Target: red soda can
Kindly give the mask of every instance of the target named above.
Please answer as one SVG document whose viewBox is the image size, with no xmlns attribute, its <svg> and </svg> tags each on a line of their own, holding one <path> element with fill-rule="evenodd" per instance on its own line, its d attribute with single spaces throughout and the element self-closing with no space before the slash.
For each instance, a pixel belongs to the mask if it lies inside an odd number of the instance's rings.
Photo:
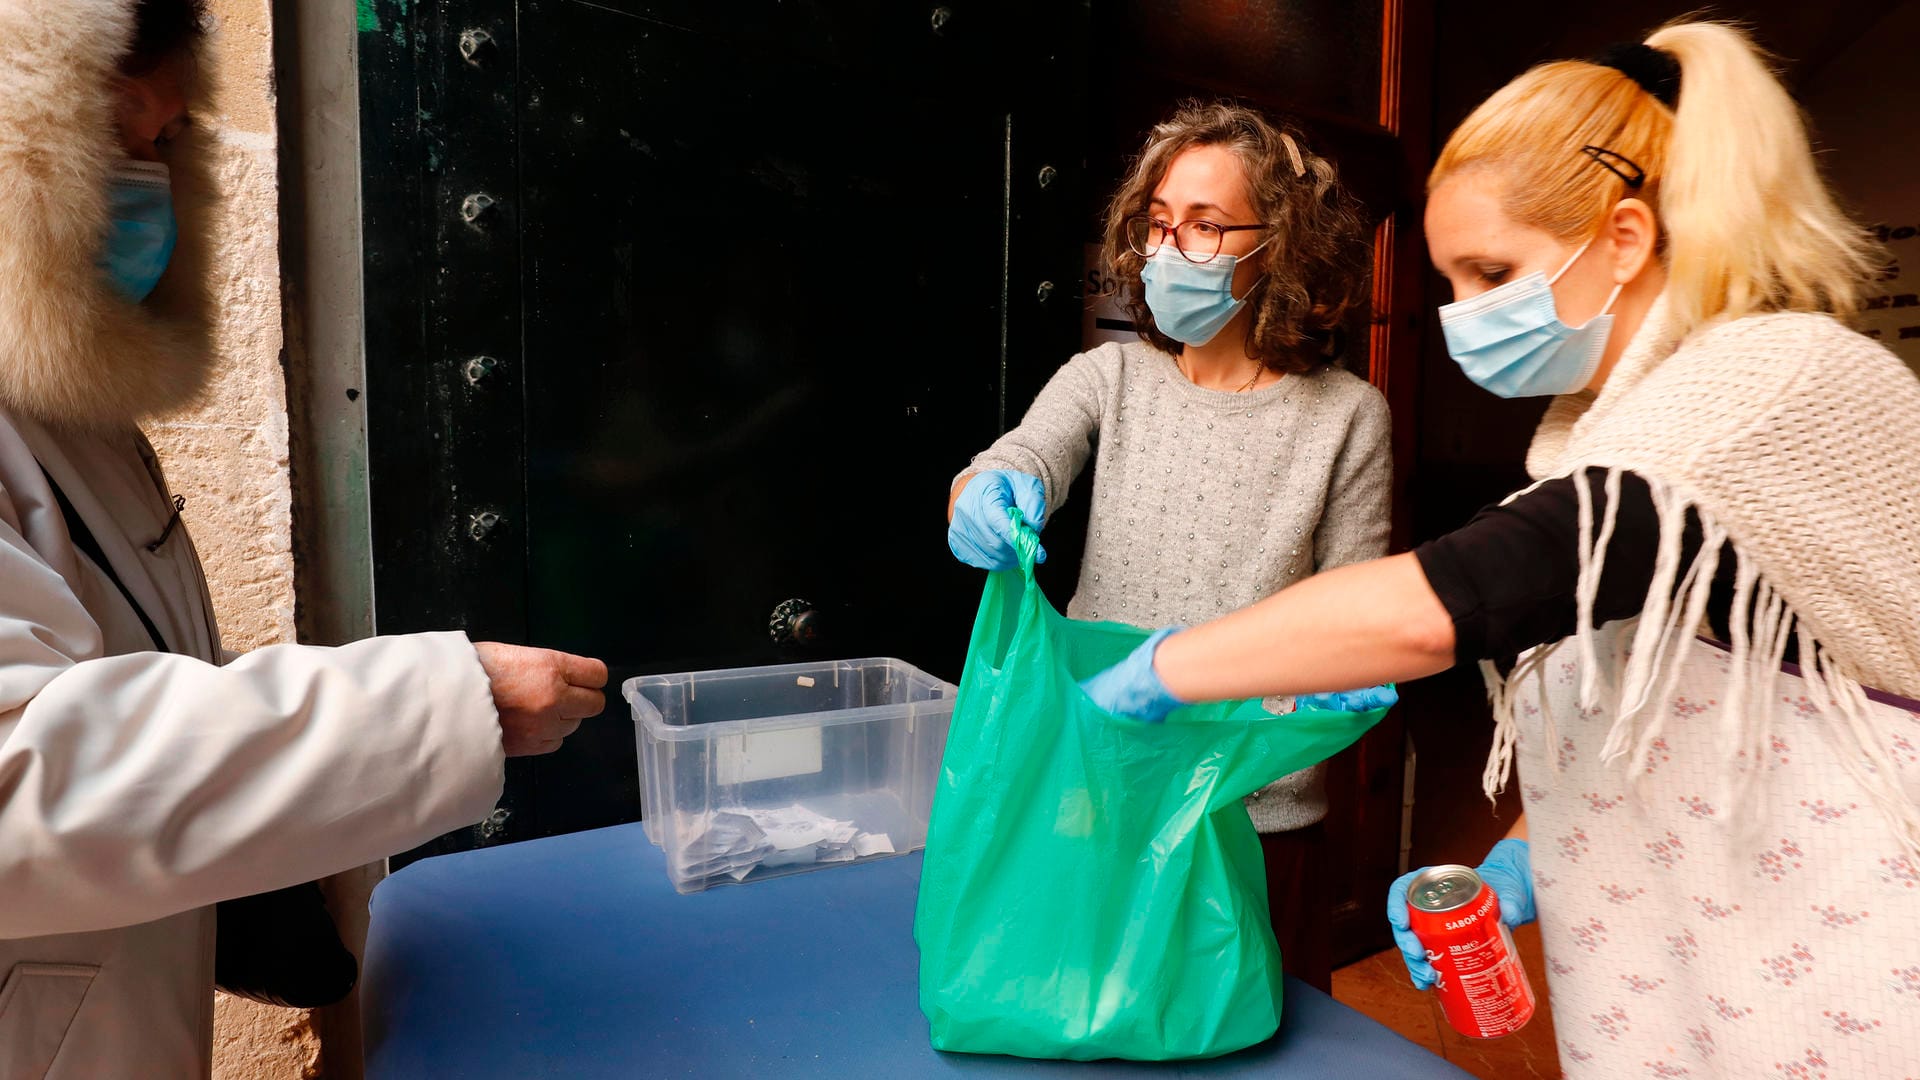
<svg viewBox="0 0 1920 1080">
<path fill-rule="evenodd" d="M 1459 1032 L 1473 1038 L 1497 1038 L 1517 1031 L 1534 1016 L 1536 1000 L 1507 927 L 1501 922 L 1498 896 L 1472 868 L 1445 864 L 1423 870 L 1408 886 L 1409 925 L 1425 948 L 1427 959 L 1439 977 L 1435 987 L 1448 1022 Z"/>
</svg>

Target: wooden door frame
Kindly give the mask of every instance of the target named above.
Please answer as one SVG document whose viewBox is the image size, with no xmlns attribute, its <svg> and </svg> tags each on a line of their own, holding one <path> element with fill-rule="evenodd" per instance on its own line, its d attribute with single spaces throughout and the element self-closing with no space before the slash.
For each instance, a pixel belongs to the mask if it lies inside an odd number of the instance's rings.
<svg viewBox="0 0 1920 1080">
<path fill-rule="evenodd" d="M 1383 6 L 1379 125 L 1397 144 L 1399 177 L 1392 208 L 1375 227 L 1368 379 L 1386 397 L 1392 416 L 1392 447 L 1395 464 L 1392 504 L 1392 550 L 1405 551 L 1411 544 L 1410 482 L 1417 444 L 1416 400 L 1428 278 L 1421 221 L 1424 208 L 1424 182 L 1431 152 L 1432 0 L 1386 0 Z M 1330 858 L 1329 884 L 1336 874 L 1354 874 L 1336 893 L 1332 930 L 1335 962 L 1346 963 L 1389 946 L 1377 901 L 1404 865 L 1408 833 L 1409 761 L 1404 718 L 1395 709 L 1340 762 L 1347 775 L 1330 778 L 1330 812 L 1340 813 L 1340 858 Z"/>
<path fill-rule="evenodd" d="M 1431 70 L 1432 0 L 1386 0 L 1383 16 L 1380 125 L 1395 137 L 1401 151 L 1402 187 L 1400 200 L 1376 227 L 1373 274 L 1373 314 L 1369 379 L 1386 397 L 1393 415 L 1393 450 L 1396 463 L 1393 506 L 1393 548 L 1402 551 L 1410 544 L 1409 502 L 1406 492 L 1415 452 L 1415 408 L 1427 274 L 1421 219 L 1424 209 L 1424 181 L 1431 154 Z"/>
</svg>

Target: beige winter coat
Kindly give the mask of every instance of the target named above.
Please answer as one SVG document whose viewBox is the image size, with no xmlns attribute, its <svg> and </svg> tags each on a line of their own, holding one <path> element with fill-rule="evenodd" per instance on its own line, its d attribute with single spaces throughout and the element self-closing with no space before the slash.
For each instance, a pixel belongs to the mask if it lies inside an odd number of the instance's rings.
<svg viewBox="0 0 1920 1080">
<path fill-rule="evenodd" d="M 150 304 L 137 308 L 112 295 L 92 265 L 103 224 L 104 171 L 114 155 L 105 85 L 128 36 L 131 0 L 0 0 L 0 979 L 0 1078 L 202 1077 L 211 1069 L 213 902 L 292 884 L 375 860 L 484 817 L 499 794 L 503 769 L 500 733 L 487 681 L 471 645 L 459 634 L 377 639 L 337 650 L 291 646 L 264 649 L 220 668 L 221 649 L 197 558 L 183 528 L 150 553 L 171 512 L 165 485 L 135 422 L 187 402 L 199 391 L 207 356 L 194 313 L 196 255 L 189 241 Z M 140 620 L 107 576 L 74 546 L 47 477 L 56 480 L 172 653 L 153 652 Z M 174 162 L 181 189 L 183 242 L 193 239 L 191 171 Z"/>
</svg>

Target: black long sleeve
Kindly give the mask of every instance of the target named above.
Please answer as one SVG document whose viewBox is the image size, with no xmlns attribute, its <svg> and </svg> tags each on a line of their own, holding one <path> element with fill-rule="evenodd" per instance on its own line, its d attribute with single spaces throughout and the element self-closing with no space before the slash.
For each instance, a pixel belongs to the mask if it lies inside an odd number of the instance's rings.
<svg viewBox="0 0 1920 1080">
<path fill-rule="evenodd" d="M 1548 482 L 1505 505 L 1486 508 L 1463 528 L 1416 548 L 1415 557 L 1454 622 L 1457 662 L 1510 658 L 1529 648 L 1571 636 L 1576 627 L 1579 517 L 1575 480 L 1570 477 Z M 1646 479 L 1630 472 L 1622 474 L 1615 527 L 1605 557 L 1593 615 L 1595 626 L 1639 614 L 1650 591 L 1659 538 L 1659 517 Z M 1717 636 L 1726 637 L 1736 568 L 1730 551 L 1723 551 L 1708 605 L 1708 620 Z M 1699 517 L 1689 510 L 1683 537 L 1682 566 L 1696 558 L 1704 539 Z M 1607 503 L 1603 470 L 1586 472 L 1594 496 L 1593 526 L 1597 534 Z"/>
</svg>

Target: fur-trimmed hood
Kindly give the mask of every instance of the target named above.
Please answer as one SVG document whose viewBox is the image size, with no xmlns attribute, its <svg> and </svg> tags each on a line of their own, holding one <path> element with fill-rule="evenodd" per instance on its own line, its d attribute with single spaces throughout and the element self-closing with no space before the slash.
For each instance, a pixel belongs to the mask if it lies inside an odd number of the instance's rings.
<svg viewBox="0 0 1920 1080">
<path fill-rule="evenodd" d="M 196 400 L 205 386 L 212 356 L 207 330 L 202 232 L 192 220 L 206 190 L 191 137 L 177 141 L 169 158 L 181 237 L 167 273 L 145 304 L 124 300 L 95 264 L 107 227 L 107 177 L 121 154 L 115 129 L 113 79 L 133 34 L 135 0 L 0 0 L 0 406 L 58 426 L 97 429 L 118 427 L 178 411 Z"/>
</svg>

